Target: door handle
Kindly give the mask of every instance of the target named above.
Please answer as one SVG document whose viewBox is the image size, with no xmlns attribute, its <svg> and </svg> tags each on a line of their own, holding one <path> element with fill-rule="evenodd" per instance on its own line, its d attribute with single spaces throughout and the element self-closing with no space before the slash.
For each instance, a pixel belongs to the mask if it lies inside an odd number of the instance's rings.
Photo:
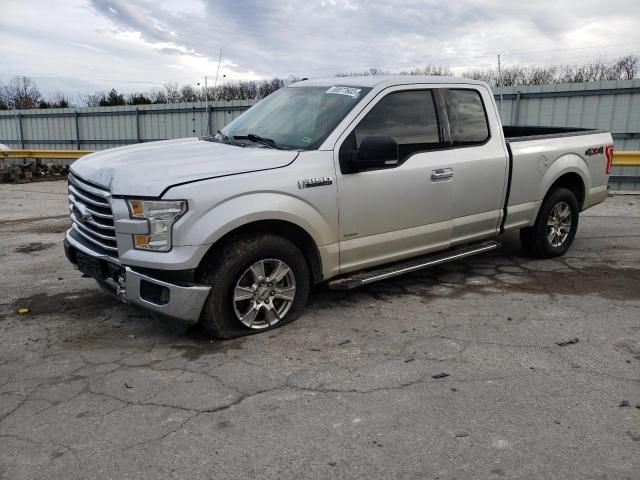
<svg viewBox="0 0 640 480">
<path fill-rule="evenodd" d="M 442 169 L 436 169 L 432 171 L 431 176 L 431 180 L 434 181 L 445 180 L 450 178 L 453 177 L 453 170 L 450 168 L 444 168 Z"/>
</svg>

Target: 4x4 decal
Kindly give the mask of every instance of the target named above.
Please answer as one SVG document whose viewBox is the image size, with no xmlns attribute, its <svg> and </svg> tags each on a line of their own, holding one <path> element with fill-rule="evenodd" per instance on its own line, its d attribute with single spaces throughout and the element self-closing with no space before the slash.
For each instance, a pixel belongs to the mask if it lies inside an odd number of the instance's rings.
<svg viewBox="0 0 640 480">
<path fill-rule="evenodd" d="M 591 156 L 601 154 L 605 153 L 604 152 L 604 147 L 602 146 L 598 147 L 593 147 L 586 150 L 585 153 L 586 156 Z"/>
</svg>

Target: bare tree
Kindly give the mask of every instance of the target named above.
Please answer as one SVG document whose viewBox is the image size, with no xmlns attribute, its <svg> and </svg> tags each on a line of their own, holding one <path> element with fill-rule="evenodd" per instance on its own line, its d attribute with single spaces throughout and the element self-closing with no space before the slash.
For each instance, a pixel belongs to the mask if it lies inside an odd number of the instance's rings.
<svg viewBox="0 0 640 480">
<path fill-rule="evenodd" d="M 532 85 L 541 85 L 553 83 L 555 78 L 557 74 L 557 67 L 552 66 L 550 67 L 534 67 L 528 68 L 526 72 L 527 84 Z"/>
<path fill-rule="evenodd" d="M 338 73 L 334 76 L 339 77 L 347 77 L 368 76 L 385 75 L 389 75 L 391 72 L 380 69 L 376 67 L 373 67 L 363 71 L 357 72 L 346 72 Z"/>
<path fill-rule="evenodd" d="M 0 82 L 0 110 L 8 110 L 9 108 L 8 102 L 6 99 L 6 94 L 5 87 Z"/>
<path fill-rule="evenodd" d="M 269 80 L 261 81 L 258 86 L 257 93 L 257 98 L 263 98 L 267 96 L 290 83 L 292 83 L 299 80 L 299 78 L 293 77 L 289 77 L 289 79 L 276 78 Z"/>
<path fill-rule="evenodd" d="M 164 90 L 165 96 L 167 103 L 177 103 L 181 101 L 180 93 L 179 88 L 177 83 L 165 83 L 164 86 Z"/>
<path fill-rule="evenodd" d="M 168 103 L 167 98 L 165 91 L 156 89 L 149 92 L 148 97 L 150 99 L 152 103 L 157 104 L 161 104 Z"/>
<path fill-rule="evenodd" d="M 624 57 L 619 58 L 616 63 L 618 65 L 621 79 L 626 80 L 630 80 L 636 77 L 640 70 L 640 57 L 633 55 L 629 55 Z"/>
<path fill-rule="evenodd" d="M 415 75 L 438 76 L 443 76 L 452 75 L 452 73 L 448 67 L 443 65 L 438 65 L 428 64 L 424 67 L 421 67 L 408 70 L 402 70 L 397 74 L 404 75 Z M 372 76 L 391 75 L 393 72 L 375 67 L 372 67 L 367 70 L 352 72 L 342 72 L 335 75 L 337 77 L 366 76 Z"/>
<path fill-rule="evenodd" d="M 4 100 L 11 109 L 30 109 L 37 108 L 41 99 L 40 91 L 36 83 L 31 78 L 24 76 L 16 76 L 11 79 L 7 85 L 3 87 L 4 93 Z"/>
<path fill-rule="evenodd" d="M 484 81 L 493 85 L 500 85 L 508 86 L 554 84 L 559 83 L 578 83 L 609 80 L 631 79 L 636 77 L 640 71 L 640 57 L 631 55 L 608 62 L 601 60 L 596 60 L 588 64 L 576 65 L 544 66 L 533 66 L 525 67 L 519 66 L 505 67 L 502 71 L 502 77 L 498 78 L 497 69 L 474 70 L 463 73 L 465 77 Z"/>
<path fill-rule="evenodd" d="M 415 75 L 438 76 L 449 76 L 453 74 L 448 67 L 443 65 L 437 65 L 429 64 L 425 66 L 426 67 L 402 71 L 399 73 L 402 75 Z"/>
<path fill-rule="evenodd" d="M 293 82 L 301 80 L 297 77 L 291 76 L 285 79 L 283 78 L 274 78 L 270 80 L 246 81 L 234 81 L 226 82 L 215 87 L 209 87 L 209 100 L 230 100 L 259 99 L 264 98 L 277 90 Z"/>
<path fill-rule="evenodd" d="M 501 86 L 516 86 L 523 85 L 527 84 L 527 80 L 525 72 L 522 67 L 516 66 L 512 67 L 507 67 L 502 69 L 500 77 L 498 80 Z"/>
<path fill-rule="evenodd" d="M 468 70 L 461 74 L 465 77 L 483 81 L 493 85 L 516 86 L 587 82 L 607 80 L 626 80 L 636 78 L 640 72 L 640 57 L 636 55 L 629 55 L 608 61 L 597 60 L 587 64 L 575 65 L 535 66 L 512 65 L 502 68 L 500 79 L 496 68 Z M 211 100 L 261 99 L 292 82 L 299 81 L 297 77 L 263 80 L 239 81 L 227 81 L 215 86 L 209 86 L 206 93 L 204 87 L 167 83 L 159 90 L 132 93 L 125 96 L 113 89 L 77 98 L 75 103 L 91 106 L 159 103 L 172 103 Z M 42 99 L 38 88 L 34 81 L 27 77 L 14 77 L 8 85 L 0 85 L 0 109 L 29 108 L 54 108 L 71 106 L 73 102 L 65 94 L 60 93 L 46 100 Z M 403 70 L 399 74 L 414 75 L 451 75 L 450 69 L 444 65 L 427 64 L 423 67 Z M 337 73 L 335 77 L 385 75 L 394 73 L 376 67 L 361 71 Z"/>
<path fill-rule="evenodd" d="M 180 95 L 180 102 L 192 102 L 200 100 L 199 95 L 195 87 L 187 84 L 182 86 L 179 91 Z"/>
<path fill-rule="evenodd" d="M 90 94 L 86 95 L 83 99 L 84 104 L 88 107 L 96 107 L 100 106 L 100 102 L 104 96 L 104 92 L 95 92 L 94 94 Z"/>
<path fill-rule="evenodd" d="M 474 80 L 482 81 L 486 83 L 492 84 L 496 84 L 497 75 L 492 69 L 484 70 L 475 69 L 475 70 L 468 71 L 463 73 L 464 77 Z"/>
<path fill-rule="evenodd" d="M 610 69 L 606 63 L 600 60 L 596 60 L 588 64 L 578 65 L 565 65 L 560 68 L 560 73 L 555 82 L 553 83 L 578 83 L 617 79 L 615 70 Z"/>
</svg>

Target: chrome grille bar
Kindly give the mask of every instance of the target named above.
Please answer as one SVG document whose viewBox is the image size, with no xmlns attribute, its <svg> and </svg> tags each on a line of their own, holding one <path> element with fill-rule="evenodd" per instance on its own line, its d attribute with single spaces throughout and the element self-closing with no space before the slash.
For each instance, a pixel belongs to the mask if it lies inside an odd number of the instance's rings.
<svg viewBox="0 0 640 480">
<path fill-rule="evenodd" d="M 115 241 L 114 235 L 107 235 L 99 232 L 94 229 L 89 227 L 90 223 L 86 221 L 81 221 L 76 218 L 75 215 L 71 214 L 71 218 L 72 222 L 76 224 L 83 230 L 87 233 L 92 235 L 102 240 L 111 241 Z"/>
<path fill-rule="evenodd" d="M 73 174 L 69 174 L 69 192 L 68 196 L 70 215 L 73 231 L 78 235 L 77 239 L 83 241 L 95 251 L 96 247 L 111 256 L 117 257 L 117 246 L 114 221 L 110 201 L 110 192 L 90 184 Z"/>
<path fill-rule="evenodd" d="M 89 224 L 97 227 L 103 229 L 111 230 L 115 230 L 113 223 L 109 224 L 101 223 L 95 220 L 95 219 L 85 220 L 84 223 Z M 71 211 L 72 220 L 74 220 L 73 209 L 76 204 L 70 203 L 69 207 L 70 213 Z M 88 209 L 85 209 L 92 214 L 92 217 L 98 217 L 98 215 Z"/>
<path fill-rule="evenodd" d="M 96 240 L 92 237 L 81 230 L 80 229 L 77 224 L 73 223 L 72 227 L 74 231 L 93 244 L 94 244 L 105 250 L 113 252 L 117 252 L 117 247 L 110 246 Z"/>
<path fill-rule="evenodd" d="M 98 210 L 91 209 L 91 207 L 86 205 L 81 202 L 80 202 L 71 194 L 68 195 L 69 200 L 71 205 L 76 205 L 79 203 L 83 205 L 84 205 L 85 209 L 92 214 L 92 216 L 100 218 L 109 219 L 113 220 L 113 216 L 111 214 L 107 214 L 96 211 Z"/>
<path fill-rule="evenodd" d="M 98 197 L 107 198 L 110 196 L 109 192 L 99 189 L 79 180 L 70 173 L 68 177 L 70 183 L 79 188 L 88 192 L 89 193 Z"/>
<path fill-rule="evenodd" d="M 98 201 L 81 192 L 73 185 L 69 185 L 69 191 L 77 198 L 78 198 L 84 202 L 100 207 L 105 208 L 110 208 L 108 200 L 102 201 Z"/>
</svg>

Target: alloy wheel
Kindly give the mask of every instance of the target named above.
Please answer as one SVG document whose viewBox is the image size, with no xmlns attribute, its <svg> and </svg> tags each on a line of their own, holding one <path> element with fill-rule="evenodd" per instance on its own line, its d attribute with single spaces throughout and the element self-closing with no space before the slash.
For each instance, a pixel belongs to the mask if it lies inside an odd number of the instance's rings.
<svg viewBox="0 0 640 480">
<path fill-rule="evenodd" d="M 263 329 L 274 325 L 281 321 L 287 314 L 291 307 L 295 298 L 296 290 L 295 276 L 292 269 L 283 261 L 276 259 L 263 259 L 255 262 L 241 274 L 233 290 L 233 306 L 236 317 L 245 326 L 252 329 Z"/>
<path fill-rule="evenodd" d="M 566 241 L 568 239 L 572 223 L 572 212 L 567 202 L 561 201 L 554 206 L 549 216 L 547 223 L 547 239 L 552 247 L 561 247 Z"/>
</svg>

